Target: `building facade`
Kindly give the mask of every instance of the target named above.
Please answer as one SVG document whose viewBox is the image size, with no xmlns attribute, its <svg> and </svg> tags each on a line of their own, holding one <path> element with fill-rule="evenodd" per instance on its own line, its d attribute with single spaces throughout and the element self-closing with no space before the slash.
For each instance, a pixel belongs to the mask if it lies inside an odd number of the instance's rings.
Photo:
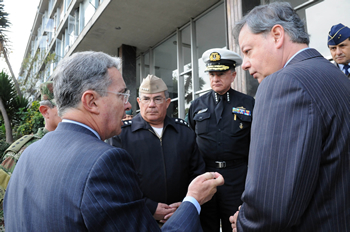
<svg viewBox="0 0 350 232">
<path fill-rule="evenodd" d="M 230 49 L 240 53 L 238 46 L 234 44 L 231 32 L 235 22 L 257 5 L 273 2 L 274 0 L 174 0 L 170 1 L 158 0 L 149 1 L 131 0 L 41 0 L 37 12 L 25 53 L 25 57 L 31 57 L 31 63 L 27 68 L 21 67 L 20 75 L 27 79 L 39 75 L 39 83 L 48 80 L 60 59 L 79 51 L 102 51 L 111 55 L 121 57 L 123 61 L 121 72 L 131 93 L 130 101 L 135 113 L 138 108 L 136 101 L 140 81 L 149 74 L 153 74 L 163 79 L 168 86 L 172 102 L 168 111 L 169 116 L 184 118 L 192 100 L 200 96 L 210 90 L 209 77 L 204 71 L 204 64 L 201 58 L 202 53 L 208 49 L 216 47 Z M 310 46 L 320 51 L 326 58 L 331 59 L 327 44 L 327 38 L 328 32 L 332 25 L 342 23 L 346 25 L 350 25 L 350 0 L 289 0 L 292 6 L 305 21 L 308 32 L 311 36 Z M 254 97 L 259 83 L 249 73 L 238 68 L 236 79 L 231 87 Z M 55 54 L 56 59 L 47 59 L 51 54 Z"/>
</svg>

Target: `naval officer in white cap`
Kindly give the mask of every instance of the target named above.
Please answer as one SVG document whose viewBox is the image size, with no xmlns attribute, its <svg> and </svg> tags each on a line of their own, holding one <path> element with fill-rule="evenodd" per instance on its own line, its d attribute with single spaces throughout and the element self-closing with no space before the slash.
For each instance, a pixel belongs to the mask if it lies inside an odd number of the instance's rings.
<svg viewBox="0 0 350 232">
<path fill-rule="evenodd" d="M 220 231 L 220 219 L 222 226 L 222 232 L 232 231 L 231 225 L 229 221 L 229 216 L 236 212 L 241 202 L 241 195 L 244 189 L 247 170 L 251 126 L 252 120 L 252 113 L 254 105 L 254 98 L 239 92 L 232 89 L 231 85 L 236 76 L 235 68 L 242 64 L 242 58 L 236 53 L 226 49 L 215 48 L 210 49 L 203 53 L 202 58 L 206 65 L 206 72 L 208 72 L 210 83 L 212 90 L 199 98 L 195 99 L 191 104 L 188 115 L 188 119 L 190 126 L 195 132 L 197 136 L 197 144 L 206 164 L 206 171 L 213 171 L 221 173 L 225 179 L 225 184 L 217 188 L 217 192 L 212 199 L 212 200 L 203 205 L 201 215 L 201 222 L 204 232 L 209 231 L 211 232 Z"/>
</svg>

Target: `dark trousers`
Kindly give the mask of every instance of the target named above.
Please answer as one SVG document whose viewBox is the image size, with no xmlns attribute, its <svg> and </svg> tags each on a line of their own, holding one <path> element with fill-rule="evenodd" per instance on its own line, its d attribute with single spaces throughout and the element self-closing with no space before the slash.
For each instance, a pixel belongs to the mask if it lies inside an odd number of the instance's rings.
<svg viewBox="0 0 350 232">
<path fill-rule="evenodd" d="M 218 172 L 224 177 L 225 183 L 224 185 L 217 188 L 217 191 L 211 200 L 206 203 L 202 205 L 201 214 L 200 213 L 201 224 L 204 232 L 220 232 L 220 220 L 221 218 L 222 228 L 222 232 L 232 232 L 231 225 L 229 221 L 229 217 L 233 215 L 237 211 L 239 206 L 242 204 L 241 197 L 244 190 L 247 171 L 247 162 L 244 162 L 237 165 L 239 166 L 228 167 L 220 169 L 209 167 L 206 168 L 206 171 L 211 172 Z"/>
</svg>

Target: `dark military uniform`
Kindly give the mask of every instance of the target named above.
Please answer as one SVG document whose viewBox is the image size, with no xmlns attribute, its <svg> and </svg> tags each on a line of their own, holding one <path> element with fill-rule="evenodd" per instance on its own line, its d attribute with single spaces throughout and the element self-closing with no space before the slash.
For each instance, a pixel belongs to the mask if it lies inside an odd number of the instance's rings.
<svg viewBox="0 0 350 232">
<path fill-rule="evenodd" d="M 205 167 L 204 162 L 198 150 L 194 133 L 188 126 L 187 122 L 181 119 L 176 119 L 165 116 L 163 131 L 160 139 L 151 126 L 138 114 L 132 120 L 124 121 L 121 134 L 112 138 L 111 145 L 124 148 L 133 158 L 137 174 L 140 179 L 140 186 L 146 198 L 146 204 L 153 216 L 159 203 L 171 204 L 177 202 L 181 202 L 186 195 L 189 183 L 198 175 L 204 173 Z"/>
<path fill-rule="evenodd" d="M 4 153 L 4 156 L 0 165 L 0 231 L 5 231 L 4 228 L 3 204 L 4 194 L 5 196 L 5 191 L 11 175 L 21 155 L 26 148 L 33 143 L 39 140 L 49 131 L 45 127 L 39 129 L 37 133 L 33 135 L 26 135 L 17 140 L 12 144 L 9 147 Z"/>
<path fill-rule="evenodd" d="M 206 164 L 206 171 L 213 171 L 221 173 L 225 180 L 225 185 L 217 187 L 217 191 L 212 200 L 202 206 L 201 219 L 202 226 L 204 231 L 216 231 L 220 228 L 219 221 L 227 219 L 226 228 L 224 231 L 231 230 L 228 218 L 237 211 L 238 207 L 241 203 L 240 199 L 244 189 L 247 170 L 251 126 L 254 103 L 254 98 L 231 89 L 227 93 L 221 96 L 216 94 L 213 90 L 206 94 L 194 100 L 191 105 L 189 110 L 188 117 L 190 127 L 195 130 L 197 137 L 197 144 Z M 217 98 L 222 97 L 223 105 L 223 110 L 218 125 L 216 116 Z"/>
</svg>

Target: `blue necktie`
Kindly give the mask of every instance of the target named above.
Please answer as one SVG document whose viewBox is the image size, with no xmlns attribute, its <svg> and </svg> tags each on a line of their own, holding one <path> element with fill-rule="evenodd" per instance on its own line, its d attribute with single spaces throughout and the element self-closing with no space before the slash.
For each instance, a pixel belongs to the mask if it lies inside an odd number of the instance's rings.
<svg viewBox="0 0 350 232">
<path fill-rule="evenodd" d="M 344 65 L 343 70 L 345 71 L 345 75 L 349 75 L 349 71 L 348 70 L 350 67 L 350 65 Z"/>
</svg>

